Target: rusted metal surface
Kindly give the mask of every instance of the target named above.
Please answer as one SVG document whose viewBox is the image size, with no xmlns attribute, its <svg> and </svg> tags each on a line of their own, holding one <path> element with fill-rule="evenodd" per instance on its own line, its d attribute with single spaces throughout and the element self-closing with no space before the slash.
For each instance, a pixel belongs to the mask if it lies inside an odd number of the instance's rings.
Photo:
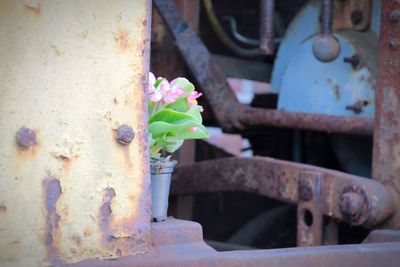
<svg viewBox="0 0 400 267">
<path fill-rule="evenodd" d="M 297 205 L 297 245 L 300 247 L 322 245 L 323 231 L 323 219 L 322 202 L 323 192 L 321 191 L 323 188 L 322 181 L 323 183 L 322 174 L 317 172 L 300 172 L 298 191 L 299 189 L 299 199 Z"/>
<path fill-rule="evenodd" d="M 233 93 L 230 89 L 225 76 L 193 29 L 187 25 L 171 1 L 163 0 L 155 0 L 154 2 L 168 28 L 174 37 L 176 44 L 186 63 L 208 100 L 219 124 L 222 126 L 225 131 L 244 130 L 245 128 L 258 125 L 291 128 L 307 129 L 319 131 L 371 135 L 373 131 L 373 119 L 312 114 L 300 113 L 292 113 L 276 110 L 270 110 L 257 108 L 253 108 L 239 104 Z"/>
<path fill-rule="evenodd" d="M 160 13 L 168 28 L 171 32 L 175 40 L 175 42 L 187 65 L 198 83 L 204 91 L 211 105 L 214 114 L 218 122 L 225 128 L 242 128 L 238 120 L 231 121 L 228 114 L 224 111 L 232 109 L 232 104 L 238 103 L 234 95 L 230 90 L 225 75 L 215 62 L 211 55 L 194 30 L 185 22 L 172 1 L 164 0 L 155 0 L 154 3 Z"/>
<path fill-rule="evenodd" d="M 191 165 L 178 167 L 173 175 L 171 193 L 175 195 L 208 192 L 241 191 L 251 192 L 283 201 L 289 203 L 297 203 L 299 199 L 299 178 L 301 173 L 307 171 L 321 173 L 321 181 L 323 196 L 321 203 L 323 214 L 356 225 L 373 226 L 381 223 L 390 216 L 397 207 L 394 206 L 394 197 L 390 189 L 384 187 L 376 181 L 344 173 L 303 164 L 295 163 L 263 157 L 254 157 L 252 158 L 229 158 L 202 162 Z M 364 197 L 363 199 L 361 216 L 355 219 L 344 216 L 340 206 L 342 195 L 348 192 L 349 188 L 360 188 Z"/>
<path fill-rule="evenodd" d="M 376 243 L 395 242 L 400 242 L 400 230 L 378 229 L 380 230 L 375 230 L 369 233 L 368 237 L 362 242 L 365 243 Z"/>
<path fill-rule="evenodd" d="M 277 110 L 270 110 L 258 108 L 252 108 L 246 107 L 241 114 L 237 114 L 240 120 L 240 122 L 247 126 L 263 126 L 304 129 L 327 132 L 330 133 L 343 133 L 363 135 L 370 135 L 373 133 L 374 125 L 374 121 L 370 118 L 325 115 L 306 113 L 288 112 Z"/>
<path fill-rule="evenodd" d="M 88 258 L 112 258 L 148 252 L 150 244 L 150 211 L 146 84 L 150 43 L 150 0 L 116 0 L 111 2 L 106 0 L 69 1 L 51 0 L 19 0 L 15 1 L 0 1 L 0 158 L 0 266 L 58 266 L 79 261 Z M 122 125 L 130 125 L 135 133 L 135 137 L 127 147 L 117 142 L 117 129 Z M 114 197 L 103 207 L 105 190 L 114 190 Z"/>
<path fill-rule="evenodd" d="M 375 121 L 373 159 L 373 179 L 393 189 L 399 194 L 400 192 L 400 101 L 400 49 L 392 49 L 390 45 L 391 41 L 400 36 L 400 21 L 393 21 L 390 17 L 393 11 L 400 8 L 400 4 L 398 1 L 382 0 L 381 27 L 379 41 L 379 72 L 375 96 Z M 400 227 L 400 215 L 398 212 L 387 227 Z M 395 205 L 400 206 L 399 202 Z"/>
<path fill-rule="evenodd" d="M 335 246 L 313 247 L 281 249 L 217 252 L 206 245 L 202 239 L 202 229 L 198 223 L 170 219 L 161 223 L 153 223 L 151 226 L 153 239 L 151 251 L 147 254 L 130 257 L 125 257 L 115 260 L 86 260 L 70 266 L 79 267 L 100 267 L 104 266 L 111 267 L 116 266 L 120 267 L 157 266 L 173 267 L 194 266 L 215 266 L 219 267 L 232 266 L 269 266 L 273 267 L 324 266 L 328 267 L 341 266 L 355 266 L 374 267 L 379 266 L 398 267 L 398 262 L 400 262 L 400 243 L 390 243 L 368 244 Z"/>
<path fill-rule="evenodd" d="M 359 31 L 366 30 L 370 24 L 371 13 L 371 9 L 372 1 L 368 0 L 348 0 L 344 1 L 333 1 L 333 28 L 336 30 L 354 29 Z"/>
<path fill-rule="evenodd" d="M 275 0 L 261 0 L 260 3 L 260 50 L 262 54 L 267 55 L 272 55 L 274 52 L 274 18 Z"/>
</svg>

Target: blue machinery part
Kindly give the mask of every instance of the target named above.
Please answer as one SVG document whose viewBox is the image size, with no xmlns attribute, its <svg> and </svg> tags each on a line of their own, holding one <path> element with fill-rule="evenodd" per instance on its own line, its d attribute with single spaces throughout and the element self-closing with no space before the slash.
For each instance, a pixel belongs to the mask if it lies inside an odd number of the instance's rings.
<svg viewBox="0 0 400 267">
<path fill-rule="evenodd" d="M 373 1 L 371 12 L 371 22 L 368 30 L 363 32 L 352 30 L 333 31 L 340 45 L 340 51 L 337 57 L 329 62 L 323 62 L 317 59 L 312 51 L 313 44 L 320 31 L 319 21 L 320 9 L 320 1 L 311 0 L 297 15 L 287 30 L 279 49 L 272 76 L 271 87 L 273 91 L 279 94 L 278 108 L 287 111 L 335 115 L 374 117 L 374 89 L 377 65 L 377 51 L 380 11 L 380 1 Z"/>
</svg>

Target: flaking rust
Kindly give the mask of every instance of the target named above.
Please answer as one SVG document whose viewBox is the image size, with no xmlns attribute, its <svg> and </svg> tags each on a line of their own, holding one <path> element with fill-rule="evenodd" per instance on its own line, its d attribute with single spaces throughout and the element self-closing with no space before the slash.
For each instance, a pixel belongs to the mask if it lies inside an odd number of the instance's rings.
<svg viewBox="0 0 400 267">
<path fill-rule="evenodd" d="M 63 263 L 59 256 L 59 251 L 55 237 L 59 229 L 59 223 L 61 218 L 57 211 L 57 202 L 62 193 L 60 182 L 57 178 L 46 178 L 42 184 L 44 190 L 46 209 L 46 225 L 45 244 L 47 251 L 48 256 L 48 260 L 53 264 L 59 265 Z"/>
</svg>

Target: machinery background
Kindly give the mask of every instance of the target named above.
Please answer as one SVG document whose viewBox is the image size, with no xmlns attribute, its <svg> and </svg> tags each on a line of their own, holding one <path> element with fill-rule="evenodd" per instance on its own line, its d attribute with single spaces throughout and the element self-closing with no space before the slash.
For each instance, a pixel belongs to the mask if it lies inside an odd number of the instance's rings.
<svg viewBox="0 0 400 267">
<path fill-rule="evenodd" d="M 372 169 L 372 126 L 375 110 L 375 90 L 378 72 L 378 45 L 381 15 L 381 1 L 293 1 L 289 4 L 281 1 L 256 1 L 249 3 L 242 1 L 175 1 L 182 15 L 199 35 L 211 54 L 211 58 L 206 57 L 202 48 L 192 45 L 199 42 L 189 34 L 179 34 L 179 19 L 172 22 L 168 18 L 173 12 L 162 15 L 172 33 L 172 39 L 167 33 L 159 17 L 154 16 L 153 33 L 158 37 L 153 40 L 152 68 L 154 72 L 170 77 L 186 74 L 198 81 L 197 87 L 206 91 L 207 99 L 203 104 L 207 106 L 206 111 L 215 110 L 216 102 L 212 99 L 225 99 L 227 103 L 233 104 L 221 83 L 223 75 L 228 78 L 231 90 L 235 90 L 236 97 L 241 101 L 240 93 L 247 94 L 247 104 L 256 108 L 251 111 L 221 107 L 218 111 L 205 114 L 208 125 L 220 125 L 227 132 L 233 132 L 250 141 L 249 149 L 255 155 L 265 156 L 320 166 L 370 178 Z M 296 221 L 296 207 L 262 196 L 246 193 L 248 191 L 238 189 L 231 193 L 229 184 L 220 192 L 212 188 L 218 181 L 209 181 L 208 187 L 196 192 L 215 192 L 186 197 L 192 185 L 176 183 L 178 197 L 173 199 L 176 203 L 171 208 L 171 213 L 179 218 L 194 219 L 203 225 L 208 243 L 221 250 L 259 248 L 285 247 L 299 245 L 298 230 L 302 215 L 307 220 L 315 220 L 315 214 L 299 214 Z M 324 241 L 328 244 L 360 243 L 370 232 L 369 228 L 359 227 L 323 216 L 323 223 L 331 237 Z M 222 150 L 210 145 L 197 143 L 186 147 L 180 155 L 184 165 L 193 162 L 234 156 L 221 146 Z M 250 82 L 251 86 L 235 88 L 231 78 Z M 174 41 L 183 57 L 166 58 L 166 54 L 174 51 Z M 210 65 L 207 70 L 201 69 L 202 63 L 213 61 L 219 66 Z M 210 171 L 207 167 L 196 179 L 200 179 Z M 257 91 L 256 82 L 261 82 L 262 90 Z M 235 114 L 228 118 L 220 118 L 229 113 Z M 197 188 L 202 186 L 192 179 Z M 213 87 L 213 92 L 206 90 Z M 216 68 L 223 70 L 222 74 Z"/>
</svg>

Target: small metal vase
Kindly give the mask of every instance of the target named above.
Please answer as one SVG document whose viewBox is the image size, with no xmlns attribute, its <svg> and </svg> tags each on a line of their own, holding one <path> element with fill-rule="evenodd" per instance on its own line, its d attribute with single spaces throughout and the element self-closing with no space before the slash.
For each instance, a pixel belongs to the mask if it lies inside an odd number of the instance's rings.
<svg viewBox="0 0 400 267">
<path fill-rule="evenodd" d="M 175 166 L 177 162 L 164 159 L 160 160 L 154 160 L 152 159 L 150 164 L 151 172 L 151 185 L 152 207 L 152 219 L 157 222 L 164 221 L 167 217 L 168 201 L 171 179 L 171 175 Z"/>
</svg>

